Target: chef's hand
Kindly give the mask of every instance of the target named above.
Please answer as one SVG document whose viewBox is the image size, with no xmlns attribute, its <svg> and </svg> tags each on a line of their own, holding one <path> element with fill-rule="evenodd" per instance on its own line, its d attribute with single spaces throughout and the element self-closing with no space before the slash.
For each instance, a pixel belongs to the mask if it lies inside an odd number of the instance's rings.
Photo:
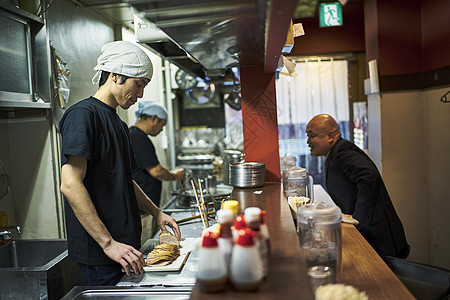
<svg viewBox="0 0 450 300">
<path fill-rule="evenodd" d="M 344 214 L 342 214 L 342 222 L 351 224 L 358 225 L 359 223 L 359 221 L 353 218 L 352 215 Z"/>
<path fill-rule="evenodd" d="M 174 174 L 175 177 L 177 181 L 182 182 L 183 182 L 185 177 L 185 173 L 184 169 L 180 168 L 176 168 L 178 169 L 175 169 L 170 173 Z"/>
<path fill-rule="evenodd" d="M 181 233 L 179 228 L 176 222 L 173 218 L 166 214 L 161 211 L 160 211 L 157 217 L 156 221 L 159 226 L 160 226 L 161 230 L 166 230 L 165 224 L 171 227 L 174 233 L 175 236 L 179 241 L 181 237 Z"/>
<path fill-rule="evenodd" d="M 131 270 L 132 268 L 135 274 L 140 274 L 144 272 L 145 261 L 142 253 L 131 246 L 112 240 L 112 242 L 103 249 L 104 252 L 109 258 L 118 263 L 123 267 L 127 275 L 130 276 L 131 274 Z"/>
</svg>

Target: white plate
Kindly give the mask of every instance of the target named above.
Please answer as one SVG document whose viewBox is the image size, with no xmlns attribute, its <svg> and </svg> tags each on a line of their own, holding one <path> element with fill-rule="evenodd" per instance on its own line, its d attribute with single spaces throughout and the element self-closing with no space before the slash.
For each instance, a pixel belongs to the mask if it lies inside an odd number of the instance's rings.
<svg viewBox="0 0 450 300">
<path fill-rule="evenodd" d="M 195 238 L 188 238 L 184 239 L 182 238 L 180 242 L 180 255 L 175 261 L 168 265 L 164 266 L 145 266 L 144 269 L 147 272 L 170 271 L 177 271 L 181 270 L 181 269 L 188 257 L 190 252 L 193 251 Z M 141 252 L 142 252 L 145 258 L 146 258 L 148 254 L 152 251 L 155 246 L 159 244 L 159 239 L 148 239 L 141 248 Z"/>
</svg>

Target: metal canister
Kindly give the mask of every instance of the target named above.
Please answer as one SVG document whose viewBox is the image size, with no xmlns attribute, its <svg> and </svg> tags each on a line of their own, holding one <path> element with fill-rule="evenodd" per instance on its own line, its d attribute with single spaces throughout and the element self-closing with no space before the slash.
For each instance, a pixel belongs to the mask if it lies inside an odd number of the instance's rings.
<svg viewBox="0 0 450 300">
<path fill-rule="evenodd" d="M 240 163 L 243 159 L 243 155 L 241 151 L 237 150 L 235 150 L 228 149 L 222 151 L 223 164 L 222 165 L 222 171 L 223 183 L 227 185 L 231 184 L 230 183 L 230 166 L 231 164 Z"/>
</svg>

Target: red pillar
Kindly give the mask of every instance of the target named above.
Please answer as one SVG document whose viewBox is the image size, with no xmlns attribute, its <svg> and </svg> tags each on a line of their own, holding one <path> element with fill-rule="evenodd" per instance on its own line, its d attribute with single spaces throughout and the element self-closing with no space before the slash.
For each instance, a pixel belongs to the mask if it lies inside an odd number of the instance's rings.
<svg viewBox="0 0 450 300">
<path fill-rule="evenodd" d="M 260 162 L 265 164 L 266 170 L 266 182 L 280 182 L 280 167 L 278 141 L 278 131 L 275 82 L 275 73 L 264 73 L 264 65 L 258 65 L 254 66 L 240 67 L 241 90 L 242 100 L 242 109 L 244 144 L 245 161 L 250 162 Z"/>
</svg>

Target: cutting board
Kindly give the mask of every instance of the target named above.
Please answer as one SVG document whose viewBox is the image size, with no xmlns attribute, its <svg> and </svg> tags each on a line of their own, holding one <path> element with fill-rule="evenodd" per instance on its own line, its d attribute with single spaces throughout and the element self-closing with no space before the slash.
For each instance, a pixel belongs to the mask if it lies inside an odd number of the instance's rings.
<svg viewBox="0 0 450 300">
<path fill-rule="evenodd" d="M 182 268 L 188 257 L 190 252 L 194 249 L 195 238 L 182 238 L 180 242 L 180 255 L 175 261 L 168 265 L 164 266 L 160 266 L 156 265 L 151 267 L 147 266 L 144 267 L 145 272 L 149 272 L 172 271 L 178 271 Z M 159 239 L 150 239 L 145 242 L 140 251 L 143 253 L 145 259 L 149 253 L 153 250 L 155 246 L 159 244 Z"/>
</svg>

